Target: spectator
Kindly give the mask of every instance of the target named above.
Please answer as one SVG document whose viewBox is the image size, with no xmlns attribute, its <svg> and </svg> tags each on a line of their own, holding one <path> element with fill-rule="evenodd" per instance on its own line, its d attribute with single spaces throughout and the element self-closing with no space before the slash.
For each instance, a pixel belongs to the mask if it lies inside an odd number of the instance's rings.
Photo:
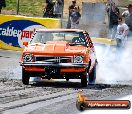
<svg viewBox="0 0 132 114">
<path fill-rule="evenodd" d="M 76 0 L 72 0 L 72 3 L 69 7 L 69 15 L 68 19 L 67 28 L 71 28 L 71 25 L 70 16 L 72 12 L 76 5 L 77 7 L 78 7 L 78 10 L 79 12 L 80 10 L 79 6 L 77 6 L 76 4 Z"/>
<path fill-rule="evenodd" d="M 128 9 L 122 13 L 122 16 L 126 18 L 132 13 L 132 4 L 129 4 L 127 7 Z"/>
<path fill-rule="evenodd" d="M 123 20 L 121 16 L 118 20 L 118 24 L 119 23 L 117 27 L 117 31 L 115 37 L 115 38 L 117 42 L 117 47 L 121 47 L 125 45 L 125 42 L 127 38 L 129 28 L 128 27 L 127 25 Z"/>
<path fill-rule="evenodd" d="M 70 15 L 71 27 L 72 28 L 80 28 L 78 27 L 81 15 L 79 12 L 77 7 L 75 5 L 75 7 L 72 11 Z"/>
<path fill-rule="evenodd" d="M 78 12 L 80 10 L 79 6 L 76 5 L 76 0 L 72 0 L 72 3 L 69 7 L 69 15 L 70 15 L 72 11 L 76 6 L 78 8 Z"/>
<path fill-rule="evenodd" d="M 1 15 L 1 11 L 3 7 L 6 7 L 6 3 L 5 0 L 0 0 L 0 13 Z"/>
<path fill-rule="evenodd" d="M 52 19 L 53 15 L 54 4 L 53 0 L 46 0 L 46 5 L 44 9 L 44 13 L 43 17 L 51 17 Z"/>
<path fill-rule="evenodd" d="M 63 13 L 63 8 L 64 0 L 56 0 L 54 6 L 54 17 L 57 18 L 61 18 L 61 17 Z"/>
<path fill-rule="evenodd" d="M 129 4 L 127 8 L 129 9 L 125 11 L 122 13 L 122 16 L 125 17 L 125 21 L 129 28 L 129 37 L 132 37 L 132 4 Z"/>
<path fill-rule="evenodd" d="M 109 17 L 109 26 L 111 37 L 112 38 L 114 38 L 116 31 L 118 23 L 118 19 L 120 15 L 120 12 L 118 8 L 116 7 L 114 2 L 113 1 L 107 9 L 107 10 Z"/>
</svg>

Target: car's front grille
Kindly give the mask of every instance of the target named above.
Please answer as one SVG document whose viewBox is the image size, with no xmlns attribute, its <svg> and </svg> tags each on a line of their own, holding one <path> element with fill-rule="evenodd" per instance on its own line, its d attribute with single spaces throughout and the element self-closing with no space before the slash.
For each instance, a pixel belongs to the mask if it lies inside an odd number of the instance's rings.
<svg viewBox="0 0 132 114">
<path fill-rule="evenodd" d="M 56 56 L 36 56 L 35 59 L 35 61 L 40 61 L 47 62 L 60 63 L 71 63 L 72 61 L 72 57 L 66 56 L 60 56 L 62 57 L 58 56 L 60 57 Z"/>
</svg>

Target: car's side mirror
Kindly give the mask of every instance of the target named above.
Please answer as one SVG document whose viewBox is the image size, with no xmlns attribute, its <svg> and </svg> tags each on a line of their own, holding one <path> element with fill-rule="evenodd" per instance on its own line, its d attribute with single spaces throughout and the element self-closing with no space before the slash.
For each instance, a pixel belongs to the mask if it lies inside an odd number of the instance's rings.
<svg viewBox="0 0 132 114">
<path fill-rule="evenodd" d="M 24 47 L 25 46 L 28 46 L 28 42 L 23 42 Z"/>
</svg>

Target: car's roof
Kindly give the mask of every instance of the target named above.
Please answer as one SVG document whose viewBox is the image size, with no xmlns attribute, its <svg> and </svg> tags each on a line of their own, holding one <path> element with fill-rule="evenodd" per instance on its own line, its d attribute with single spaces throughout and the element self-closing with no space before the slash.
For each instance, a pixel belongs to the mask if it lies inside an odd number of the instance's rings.
<svg viewBox="0 0 132 114">
<path fill-rule="evenodd" d="M 35 31 L 46 31 L 46 32 L 50 31 L 54 31 L 67 32 L 84 32 L 84 30 L 78 29 L 39 29 Z"/>
</svg>

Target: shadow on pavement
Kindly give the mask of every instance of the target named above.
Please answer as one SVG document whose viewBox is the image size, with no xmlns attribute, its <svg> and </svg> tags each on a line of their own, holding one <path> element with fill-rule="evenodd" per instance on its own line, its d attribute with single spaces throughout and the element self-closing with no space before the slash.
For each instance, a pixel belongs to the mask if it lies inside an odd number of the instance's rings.
<svg viewBox="0 0 132 114">
<path fill-rule="evenodd" d="M 47 87 L 62 88 L 72 88 L 77 90 L 80 89 L 87 89 L 100 90 L 104 89 L 109 88 L 112 86 L 108 84 L 101 84 L 89 85 L 86 87 L 82 87 L 80 82 L 73 82 L 67 81 L 69 82 L 65 81 L 41 81 L 39 82 L 35 82 L 31 83 L 31 86 L 40 87 Z"/>
</svg>

